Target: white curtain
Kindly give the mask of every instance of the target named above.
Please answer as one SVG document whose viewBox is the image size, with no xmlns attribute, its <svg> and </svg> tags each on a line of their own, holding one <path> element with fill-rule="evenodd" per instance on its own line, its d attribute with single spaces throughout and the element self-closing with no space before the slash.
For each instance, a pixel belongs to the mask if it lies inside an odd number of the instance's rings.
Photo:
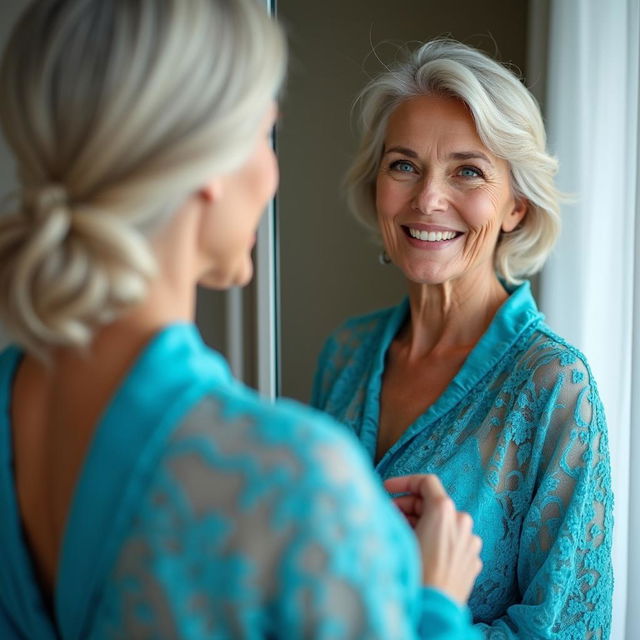
<svg viewBox="0 0 640 640">
<path fill-rule="evenodd" d="M 561 239 L 541 278 L 540 303 L 551 327 L 585 352 L 594 372 L 606 411 L 609 428 L 615 500 L 614 553 L 614 609 L 611 639 L 616 640 L 640 640 L 640 463 L 640 239 L 639 120 L 640 0 L 551 0 L 546 107 L 550 146 L 560 159 L 559 187 L 576 199 L 562 208 L 563 228 Z"/>
</svg>

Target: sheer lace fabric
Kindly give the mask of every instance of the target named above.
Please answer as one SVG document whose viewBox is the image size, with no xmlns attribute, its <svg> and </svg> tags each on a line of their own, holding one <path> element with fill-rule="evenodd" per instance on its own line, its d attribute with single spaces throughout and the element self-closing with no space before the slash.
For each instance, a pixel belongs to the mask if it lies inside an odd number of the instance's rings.
<svg viewBox="0 0 640 640">
<path fill-rule="evenodd" d="M 421 565 L 414 536 L 375 478 L 355 439 L 326 417 L 289 401 L 270 405 L 232 378 L 224 359 L 206 348 L 193 326 L 177 324 L 162 331 L 144 351 L 114 397 L 97 430 L 76 490 L 63 546 L 56 590 L 56 620 L 44 606 L 21 530 L 13 483 L 9 402 L 12 379 L 21 354 L 14 348 L 0 355 L 0 504 L 6 505 L 0 525 L 0 633 L 1 639 L 34 638 L 41 640 L 161 639 L 356 638 L 474 640 L 468 612 L 437 591 L 420 587 Z"/>
<path fill-rule="evenodd" d="M 281 420 L 277 429 L 245 405 L 241 413 L 219 396 L 206 398 L 174 433 L 121 552 L 98 616 L 104 623 L 96 637 L 265 638 L 415 638 L 420 610 L 416 551 L 410 534 L 376 484 L 369 481 L 366 465 L 342 437 L 297 420 Z"/>
<path fill-rule="evenodd" d="M 376 520 L 386 515 L 370 511 L 387 511 L 372 483 L 361 482 L 359 472 L 366 478 L 364 467 L 344 453 L 338 441 L 302 424 L 287 424 L 275 433 L 248 412 L 222 417 L 227 408 L 211 398 L 201 403 L 174 435 L 119 558 L 104 607 L 111 610 L 103 635 L 112 638 L 121 629 L 136 637 L 175 636 L 186 638 L 222 637 L 249 638 L 275 637 L 280 629 L 288 629 L 292 637 L 392 637 L 394 632 L 410 635 L 409 620 L 402 611 L 411 595 L 403 584 L 403 557 L 411 558 L 411 542 L 392 516 L 389 528 L 376 527 Z M 387 586 L 374 603 L 366 603 L 368 579 Z M 304 445 L 294 453 L 290 445 L 293 434 Z M 398 551 L 390 553 L 384 548 L 392 548 L 400 540 Z"/>
<path fill-rule="evenodd" d="M 611 563 L 612 501 L 606 423 L 595 383 L 583 355 L 548 329 L 536 309 L 526 284 L 512 294 L 447 390 L 408 430 L 380 461 L 377 470 L 383 478 L 417 472 L 437 473 L 459 508 L 471 512 L 483 541 L 483 569 L 469 602 L 476 625 L 487 638 L 530 638 L 601 639 L 609 636 L 612 583 Z M 321 356 L 314 392 L 314 402 L 357 434 L 373 459 L 375 450 L 380 389 L 385 352 L 407 314 L 407 304 L 348 322 L 329 339 Z"/>
</svg>

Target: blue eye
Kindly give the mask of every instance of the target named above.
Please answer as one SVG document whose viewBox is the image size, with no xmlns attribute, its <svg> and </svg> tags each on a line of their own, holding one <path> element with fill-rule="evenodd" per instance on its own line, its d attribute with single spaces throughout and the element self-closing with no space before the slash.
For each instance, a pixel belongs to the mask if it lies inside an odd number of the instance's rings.
<svg viewBox="0 0 640 640">
<path fill-rule="evenodd" d="M 483 177 L 482 172 L 478 169 L 474 167 L 463 167 L 459 170 L 458 175 L 468 178 L 472 178 Z"/>
<path fill-rule="evenodd" d="M 410 173 L 414 171 L 414 168 L 412 164 L 406 161 L 398 160 L 391 163 L 390 169 L 404 173 Z"/>
</svg>

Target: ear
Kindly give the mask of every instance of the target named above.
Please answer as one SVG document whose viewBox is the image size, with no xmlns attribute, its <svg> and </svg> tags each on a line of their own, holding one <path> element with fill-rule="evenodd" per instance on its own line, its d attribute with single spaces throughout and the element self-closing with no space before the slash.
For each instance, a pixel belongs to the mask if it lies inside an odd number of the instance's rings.
<svg viewBox="0 0 640 640">
<path fill-rule="evenodd" d="M 197 196 L 203 199 L 208 204 L 216 203 L 222 196 L 224 191 L 223 184 L 223 180 L 218 177 L 213 179 L 212 179 L 197 190 Z"/>
<path fill-rule="evenodd" d="M 502 222 L 501 230 L 506 233 L 513 231 L 523 219 L 528 211 L 529 205 L 528 200 L 518 196 L 515 200 L 513 209 L 508 213 L 506 215 Z"/>
</svg>

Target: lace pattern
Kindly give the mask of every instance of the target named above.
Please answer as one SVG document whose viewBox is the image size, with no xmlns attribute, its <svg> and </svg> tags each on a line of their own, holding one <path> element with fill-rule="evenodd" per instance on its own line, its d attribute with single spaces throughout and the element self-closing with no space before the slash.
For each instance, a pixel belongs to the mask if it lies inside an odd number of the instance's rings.
<svg viewBox="0 0 640 640">
<path fill-rule="evenodd" d="M 418 472 L 437 473 L 459 508 L 470 512 L 484 542 L 483 557 L 484 567 L 469 601 L 476 625 L 487 638 L 557 638 L 581 640 L 598 640 L 609 637 L 612 585 L 611 561 L 612 499 L 606 424 L 596 385 L 583 355 L 548 329 L 536 315 L 532 300 L 523 323 L 510 318 L 508 305 L 498 323 L 510 320 L 512 334 L 494 325 L 476 357 L 470 356 L 459 378 L 382 459 L 376 469 L 384 478 Z M 321 356 L 313 402 L 356 433 L 373 458 L 384 352 L 393 336 L 394 310 L 347 322 L 329 340 Z M 479 359 L 496 356 L 490 367 L 476 367 Z"/>
<path fill-rule="evenodd" d="M 123 548 L 104 597 L 98 619 L 102 621 L 96 638 L 414 638 L 420 617 L 417 553 L 410 533 L 378 486 L 370 481 L 366 462 L 344 436 L 310 423 L 279 419 L 276 429 L 264 416 L 244 410 L 239 412 L 218 397 L 204 400 L 175 432 Z"/>
<path fill-rule="evenodd" d="M 12 347 L 0 355 L 0 523 L 0 637 L 7 638 L 127 639 L 280 638 L 359 638 L 475 640 L 468 611 L 433 589 L 419 587 L 420 561 L 414 537 L 370 469 L 355 438 L 325 416 L 289 401 L 268 404 L 233 378 L 224 358 L 206 348 L 193 324 L 174 324 L 163 329 L 147 345 L 111 400 L 96 431 L 76 489 L 64 541 L 56 591 L 55 621 L 43 600 L 22 531 L 13 478 L 10 410 L 11 384 L 21 352 Z"/>
</svg>

